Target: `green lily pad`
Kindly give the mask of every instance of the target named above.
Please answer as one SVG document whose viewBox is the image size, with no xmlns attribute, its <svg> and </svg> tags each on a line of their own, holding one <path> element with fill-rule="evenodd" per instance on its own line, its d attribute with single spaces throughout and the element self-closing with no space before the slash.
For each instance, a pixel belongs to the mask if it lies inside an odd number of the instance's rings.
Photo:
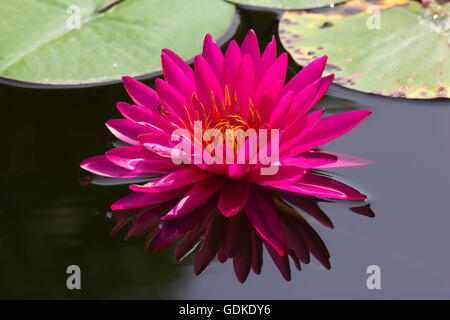
<svg viewBox="0 0 450 320">
<path fill-rule="evenodd" d="M 305 65 L 317 57 L 328 54 L 327 72 L 336 74 L 335 82 L 343 86 L 357 90 L 386 96 L 422 99 L 449 97 L 450 48 L 448 22 L 433 18 L 433 14 L 428 13 L 418 2 L 403 0 L 366 1 L 354 0 L 330 10 L 286 12 L 279 23 L 279 31 L 281 42 L 297 63 Z M 373 5 L 379 6 L 380 25 L 377 30 L 376 12 Z"/>
<path fill-rule="evenodd" d="M 160 52 L 162 48 L 169 48 L 187 60 L 201 52 L 203 40 L 206 33 L 210 33 L 215 39 L 221 38 L 232 26 L 235 14 L 234 6 L 221 0 L 125 0 L 121 1 L 107 0 L 0 0 L 0 77 L 26 82 L 45 84 L 80 84 L 106 82 L 119 79 L 124 75 L 137 76 L 161 71 Z M 79 29 L 73 28 L 77 24 L 78 8 L 81 24 Z"/>
<path fill-rule="evenodd" d="M 347 1 L 348 0 L 226 0 L 239 5 L 246 5 L 258 7 L 287 10 L 310 9 L 323 7 L 340 3 Z"/>
</svg>

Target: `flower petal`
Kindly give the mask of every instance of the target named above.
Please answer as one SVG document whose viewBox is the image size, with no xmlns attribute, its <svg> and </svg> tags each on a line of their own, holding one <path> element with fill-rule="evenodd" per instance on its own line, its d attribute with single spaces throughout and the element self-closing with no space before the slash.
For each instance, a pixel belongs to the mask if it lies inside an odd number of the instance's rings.
<svg viewBox="0 0 450 320">
<path fill-rule="evenodd" d="M 255 32 L 253 31 L 255 30 L 250 29 L 243 41 L 240 48 L 243 56 L 247 55 L 247 54 L 251 56 L 255 65 L 258 65 L 261 56 L 257 37 Z"/>
<path fill-rule="evenodd" d="M 299 145 L 291 150 L 291 155 L 299 154 L 305 151 L 313 149 L 322 145 L 348 132 L 353 129 L 367 117 L 372 112 L 369 110 L 355 110 L 330 116 L 321 120 L 299 141 Z"/>
<path fill-rule="evenodd" d="M 242 56 L 241 52 L 237 43 L 234 39 L 230 43 L 225 53 L 222 71 L 221 78 L 223 87 L 228 86 L 229 89 L 231 89 L 234 82 L 234 79 L 241 62 Z"/>
<path fill-rule="evenodd" d="M 262 175 L 260 168 L 255 168 L 244 178 L 248 181 L 256 183 L 263 185 L 281 185 L 292 184 L 296 182 L 301 179 L 306 172 L 304 168 L 298 166 L 290 165 L 273 165 L 278 167 L 276 173 L 272 175 Z"/>
<path fill-rule="evenodd" d="M 171 211 L 161 218 L 163 220 L 168 220 L 183 216 L 183 215 L 187 214 L 197 208 L 217 192 L 222 186 L 226 181 L 218 178 L 211 178 L 206 180 L 201 181 L 191 186 L 189 190 L 185 195 Z"/>
<path fill-rule="evenodd" d="M 211 67 L 215 74 L 219 80 L 222 73 L 222 69 L 224 58 L 223 54 L 219 47 L 210 34 L 206 34 L 203 45 L 203 50 L 202 55 Z"/>
<path fill-rule="evenodd" d="M 154 171 L 148 170 L 143 171 L 141 170 L 129 170 L 122 167 L 118 166 L 110 161 L 107 157 L 102 155 L 103 156 L 96 156 L 86 159 L 80 163 L 80 167 L 92 173 L 103 176 L 117 178 L 128 178 L 147 177 L 151 177 L 157 175 L 158 173 Z"/>
<path fill-rule="evenodd" d="M 284 88 L 283 93 L 284 94 L 292 90 L 298 92 L 321 77 L 321 76 L 326 65 L 327 59 L 326 55 L 313 61 L 306 66 L 289 81 Z"/>
<path fill-rule="evenodd" d="M 126 169 L 131 170 L 154 172 L 167 172 L 167 170 L 172 170 L 177 167 L 170 159 L 161 157 L 157 154 L 146 149 L 139 145 L 140 146 L 128 146 L 112 149 L 106 152 L 105 155 L 110 161 L 117 165 Z"/>
<path fill-rule="evenodd" d="M 330 178 L 311 173 L 306 173 L 301 180 L 291 185 L 272 185 L 272 187 L 296 193 L 325 198 L 348 200 L 365 200 L 366 196 L 360 193 L 360 192 L 353 188 Z"/>
<path fill-rule="evenodd" d="M 183 72 L 193 84 L 194 82 L 195 84 L 194 73 L 190 66 L 182 59 L 176 54 L 170 50 L 165 48 L 161 52 L 169 56 Z"/>
<path fill-rule="evenodd" d="M 156 153 L 162 157 L 171 158 L 172 160 L 177 159 L 181 159 L 181 160 L 185 159 L 189 156 L 181 150 L 174 148 L 170 145 L 169 137 L 155 133 L 144 134 L 140 135 L 138 139 L 141 145 L 145 148 L 151 151 Z"/>
<path fill-rule="evenodd" d="M 151 131 L 158 132 L 162 134 L 166 134 L 174 129 L 172 127 L 161 115 L 143 107 L 131 105 L 127 103 L 122 102 L 118 102 L 116 105 L 118 109 L 122 114 L 126 118 L 151 130 Z"/>
<path fill-rule="evenodd" d="M 220 84 L 214 72 L 211 68 L 207 61 L 201 56 L 197 55 L 195 58 L 194 62 L 195 78 L 196 86 L 200 101 L 204 104 L 207 109 L 212 113 L 214 112 L 213 102 L 213 98 L 220 113 L 221 109 L 222 108 L 218 108 L 223 100 L 223 92 Z"/>
<path fill-rule="evenodd" d="M 281 98 L 278 102 L 273 111 L 271 115 L 268 123 L 270 128 L 280 127 L 284 127 L 280 125 L 283 121 L 286 116 L 287 118 L 287 114 L 290 108 L 294 93 L 293 91 L 290 91 Z M 291 119 L 293 118 L 289 118 L 287 119 Z"/>
<path fill-rule="evenodd" d="M 262 78 L 258 85 L 256 92 L 255 99 L 255 104 L 258 104 L 259 98 L 262 98 L 263 95 L 272 84 L 277 81 L 281 81 L 284 83 L 286 75 L 287 69 L 288 57 L 286 53 L 280 55 L 270 67 Z"/>
<path fill-rule="evenodd" d="M 328 168 L 347 167 L 369 165 L 374 164 L 375 162 L 350 155 L 343 154 L 335 152 L 327 151 L 313 151 L 315 150 L 305 152 L 297 156 L 282 160 L 283 164 L 295 164 L 302 167 L 307 169 L 322 168 Z"/>
<path fill-rule="evenodd" d="M 277 55 L 276 40 L 274 36 L 273 36 L 271 41 L 266 47 L 259 62 L 259 64 L 256 70 L 256 83 L 260 83 L 259 82 L 276 59 Z"/>
<path fill-rule="evenodd" d="M 291 106 L 285 117 L 285 121 L 282 126 L 286 128 L 286 129 L 297 122 L 300 119 L 319 101 L 328 89 L 330 85 L 334 78 L 334 74 L 327 77 L 318 79 L 314 82 L 303 89 L 294 96 Z M 295 125 L 291 130 L 296 130 Z"/>
<path fill-rule="evenodd" d="M 160 102 L 159 98 L 157 94 L 153 89 L 142 83 L 133 79 L 133 78 L 126 76 L 122 77 L 125 87 L 128 93 L 131 98 L 137 105 L 153 111 L 157 111 L 158 106 Z"/>
<path fill-rule="evenodd" d="M 128 119 L 111 119 L 106 122 L 107 127 L 111 132 L 111 133 L 119 139 L 125 142 L 130 144 L 135 145 L 139 144 L 138 139 L 138 135 L 151 132 L 151 130 L 147 128 Z"/>
<path fill-rule="evenodd" d="M 221 189 L 219 201 L 218 206 L 219 210 L 224 216 L 229 217 L 234 215 L 240 212 L 246 204 L 249 192 L 249 186 L 247 182 L 239 181 L 234 181 L 226 183 Z"/>
<path fill-rule="evenodd" d="M 240 113 L 243 119 L 247 119 L 249 112 L 249 104 L 250 98 L 254 97 L 255 87 L 255 74 L 253 62 L 250 56 L 246 54 L 242 60 L 236 75 L 234 85 L 232 90 L 236 95 L 238 106 L 240 110 Z"/>
<path fill-rule="evenodd" d="M 171 190 L 190 185 L 195 183 L 206 179 L 212 176 L 213 174 L 197 168 L 194 166 L 187 166 L 172 172 L 156 180 L 151 181 L 142 186 L 138 185 L 131 185 L 130 188 L 135 191 L 143 192 L 154 193 Z"/>
<path fill-rule="evenodd" d="M 191 101 L 192 95 L 196 93 L 195 87 L 195 83 L 190 81 L 188 77 L 168 55 L 161 53 L 161 59 L 164 76 L 167 82 L 180 93 L 184 96 L 185 101 Z"/>
<path fill-rule="evenodd" d="M 190 125 L 189 120 L 188 114 L 190 109 L 184 97 L 180 92 L 167 82 L 162 80 L 158 78 L 155 80 L 155 84 L 162 103 L 165 108 L 170 112 L 171 120 L 177 125 L 183 129 L 186 125 Z"/>
</svg>

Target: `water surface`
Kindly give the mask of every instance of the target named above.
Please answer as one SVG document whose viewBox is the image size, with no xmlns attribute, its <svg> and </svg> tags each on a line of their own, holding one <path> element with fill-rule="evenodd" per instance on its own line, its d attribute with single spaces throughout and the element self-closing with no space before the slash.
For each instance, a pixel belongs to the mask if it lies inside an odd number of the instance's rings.
<svg viewBox="0 0 450 320">
<path fill-rule="evenodd" d="M 79 89 L 41 90 L 9 87 L 2 84 L 0 93 L 3 109 L 1 143 L 2 147 L 0 225 L 0 298 L 224 298 L 310 299 L 315 298 L 349 299 L 362 298 L 450 298 L 450 250 L 450 209 L 449 199 L 450 183 L 450 126 L 450 104 L 448 100 L 418 101 L 380 97 L 356 92 L 333 85 L 318 106 L 328 108 L 328 114 L 352 109 L 371 108 L 373 114 L 355 130 L 327 145 L 324 149 L 353 155 L 375 161 L 373 166 L 329 170 L 341 181 L 349 183 L 368 196 L 376 218 L 372 219 L 351 213 L 346 203 L 321 203 L 322 207 L 334 223 L 335 229 L 331 230 L 309 220 L 328 246 L 331 254 L 332 270 L 326 270 L 314 259 L 299 272 L 293 270 L 291 281 L 286 283 L 266 253 L 262 274 L 258 276 L 251 274 L 243 285 L 235 279 L 232 263 L 214 263 L 198 278 L 193 273 L 192 258 L 176 264 L 173 257 L 173 246 L 154 253 L 144 252 L 144 236 L 124 241 L 125 229 L 114 236 L 108 235 L 114 223 L 105 216 L 110 203 L 128 192 L 126 186 L 86 186 L 81 183 L 87 177 L 78 166 L 82 159 L 107 151 L 114 139 L 103 124 L 106 120 L 120 116 L 114 106 L 116 101 L 130 101 L 121 85 Z M 246 11 L 241 12 L 242 31 L 252 25 L 265 42 L 276 30 L 276 14 Z M 71 291 L 66 288 L 66 267 L 72 264 L 80 265 L 82 272 L 82 291 Z M 381 267 L 381 290 L 368 290 L 366 286 L 366 267 L 374 264 Z M 291 74 L 300 68 L 291 65 Z"/>
</svg>

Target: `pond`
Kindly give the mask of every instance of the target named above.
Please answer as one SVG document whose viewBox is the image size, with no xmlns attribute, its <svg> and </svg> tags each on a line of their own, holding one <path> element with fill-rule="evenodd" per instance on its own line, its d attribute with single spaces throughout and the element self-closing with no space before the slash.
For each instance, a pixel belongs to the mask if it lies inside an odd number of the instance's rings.
<svg viewBox="0 0 450 320">
<path fill-rule="evenodd" d="M 374 218 L 356 214 L 348 209 L 355 204 L 332 201 L 318 203 L 334 223 L 334 229 L 327 228 L 308 217 L 308 221 L 322 238 L 330 253 L 331 270 L 327 270 L 314 258 L 298 272 L 293 268 L 291 281 L 285 281 L 265 250 L 261 275 L 251 274 L 243 285 L 236 279 L 231 261 L 224 264 L 215 261 L 198 277 L 193 272 L 194 257 L 190 256 L 179 263 L 175 261 L 173 245 L 152 253 L 144 250 L 144 235 L 125 240 L 126 227 L 111 237 L 110 232 L 114 224 L 107 214 L 111 203 L 128 192 L 127 185 L 97 185 L 84 183 L 89 176 L 78 167 L 82 160 L 111 148 L 115 139 L 102 124 L 109 119 L 119 117 L 114 105 L 118 101 L 130 101 L 122 84 L 83 88 L 55 89 L 23 88 L 1 84 L 0 93 L 3 109 L 1 144 L 2 150 L 0 225 L 0 298 L 89 298 L 238 299 L 418 299 L 448 299 L 450 295 L 449 208 L 450 164 L 450 103 L 446 99 L 416 100 L 384 97 L 355 91 L 333 84 L 318 105 L 331 114 L 349 110 L 372 109 L 372 114 L 357 129 L 327 144 L 325 149 L 350 154 L 375 161 L 374 165 L 350 168 L 326 169 L 332 176 L 351 185 L 368 196 Z M 239 12 L 240 22 L 236 35 L 238 39 L 252 26 L 262 42 L 266 44 L 277 31 L 279 13 L 242 8 Z M 82 271 L 82 290 L 68 290 L 66 286 L 68 265 L 79 265 Z M 369 290 L 367 286 L 367 268 L 372 265 L 380 266 L 381 274 L 381 290 Z M 289 62 L 290 77 L 301 68 L 293 62 Z M 152 78 L 144 83 L 153 85 Z"/>
</svg>

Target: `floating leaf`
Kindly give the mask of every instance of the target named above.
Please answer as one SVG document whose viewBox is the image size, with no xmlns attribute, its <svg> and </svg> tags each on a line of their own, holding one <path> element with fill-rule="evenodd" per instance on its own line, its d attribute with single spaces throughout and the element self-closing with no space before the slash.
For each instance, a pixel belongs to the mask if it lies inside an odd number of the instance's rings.
<svg viewBox="0 0 450 320">
<path fill-rule="evenodd" d="M 386 0 L 382 1 L 372 0 L 353 0 L 333 9 L 325 10 L 286 12 L 280 21 L 279 30 L 281 42 L 297 63 L 304 65 L 321 55 L 328 54 L 327 71 L 336 73 L 335 82 L 346 87 L 365 92 L 388 96 L 422 99 L 441 97 L 448 97 L 450 61 L 449 29 L 448 17 L 441 20 L 425 9 L 417 2 L 402 0 Z"/>
<path fill-rule="evenodd" d="M 201 52 L 204 35 L 210 32 L 215 39 L 221 38 L 232 25 L 235 13 L 234 6 L 221 0 L 197 0 L 193 1 L 179 0 L 124 0 L 120 1 L 108 0 L 39 0 L 0 0 L 0 76 L 9 79 L 44 84 L 72 84 L 95 83 L 120 79 L 122 75 L 136 76 L 160 71 L 160 50 L 166 47 L 176 52 L 184 59 L 190 59 Z M 81 23 L 80 28 L 76 29 L 78 19 Z"/>
<path fill-rule="evenodd" d="M 289 10 L 305 9 L 318 8 L 341 3 L 347 0 L 226 0 L 236 4 L 267 8 Z"/>
</svg>

